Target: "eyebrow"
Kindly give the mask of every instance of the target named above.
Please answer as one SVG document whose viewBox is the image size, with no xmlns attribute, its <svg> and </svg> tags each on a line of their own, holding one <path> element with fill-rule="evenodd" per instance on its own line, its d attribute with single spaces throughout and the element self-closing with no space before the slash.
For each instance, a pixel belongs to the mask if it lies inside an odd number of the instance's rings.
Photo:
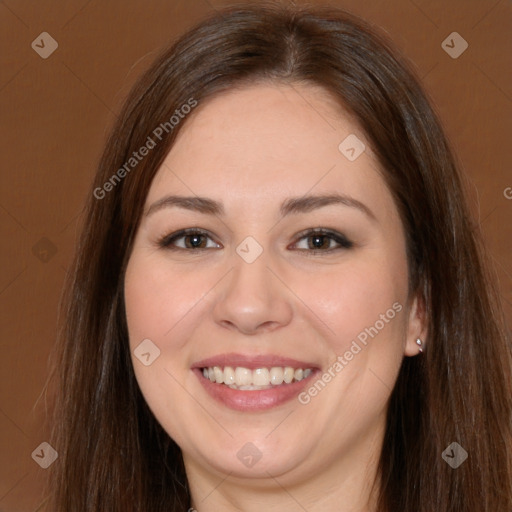
<svg viewBox="0 0 512 512">
<path fill-rule="evenodd" d="M 372 220 L 377 221 L 376 217 L 372 211 L 363 203 L 349 196 L 335 193 L 324 195 L 308 195 L 300 197 L 288 198 L 280 205 L 280 213 L 281 217 L 291 214 L 307 213 L 320 208 L 331 205 L 340 205 L 355 208 L 362 212 Z M 225 215 L 225 210 L 222 203 L 209 198 L 196 196 L 184 196 L 170 195 L 162 198 L 153 203 L 146 211 L 145 216 L 148 216 L 162 209 L 167 208 L 176 207 L 205 214 L 220 216 Z"/>
</svg>

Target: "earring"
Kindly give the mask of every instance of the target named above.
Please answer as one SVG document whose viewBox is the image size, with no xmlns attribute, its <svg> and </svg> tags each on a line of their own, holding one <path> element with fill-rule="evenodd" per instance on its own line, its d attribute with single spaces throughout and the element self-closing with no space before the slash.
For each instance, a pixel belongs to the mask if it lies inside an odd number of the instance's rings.
<svg viewBox="0 0 512 512">
<path fill-rule="evenodd" d="M 422 343 L 421 339 L 419 337 L 416 341 L 417 344 L 419 348 L 420 353 L 422 353 L 423 352 Z"/>
</svg>

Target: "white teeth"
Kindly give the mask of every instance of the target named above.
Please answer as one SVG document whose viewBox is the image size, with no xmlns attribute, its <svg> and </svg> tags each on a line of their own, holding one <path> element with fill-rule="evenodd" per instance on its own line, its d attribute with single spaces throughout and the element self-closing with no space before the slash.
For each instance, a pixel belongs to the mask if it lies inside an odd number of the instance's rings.
<svg viewBox="0 0 512 512">
<path fill-rule="evenodd" d="M 269 370 L 265 368 L 260 368 L 262 369 L 257 369 L 253 370 L 252 375 L 253 384 L 256 386 L 266 386 L 270 384 L 270 374 Z"/>
<path fill-rule="evenodd" d="M 273 387 L 270 385 L 265 386 L 247 385 L 238 386 L 234 385 L 233 385 L 228 386 L 232 389 L 243 390 L 256 390 L 269 389 Z"/>
<path fill-rule="evenodd" d="M 224 381 L 224 375 L 222 370 L 218 367 L 214 367 L 213 369 L 214 371 L 215 381 L 218 383 L 223 383 Z"/>
<path fill-rule="evenodd" d="M 232 385 L 235 384 L 235 371 L 230 367 L 225 367 L 223 373 L 223 379 L 224 383 L 228 385 Z"/>
<path fill-rule="evenodd" d="M 252 372 L 250 369 L 239 367 L 238 366 L 235 370 L 235 384 L 239 386 L 251 385 L 253 383 L 252 380 Z"/>
<path fill-rule="evenodd" d="M 223 368 L 216 366 L 215 367 L 203 368 L 203 376 L 211 381 L 220 384 L 225 384 L 234 389 L 248 390 L 267 389 L 284 383 L 289 384 L 294 381 L 300 381 L 308 376 L 312 373 L 312 369 L 308 368 L 304 369 L 300 368 L 284 367 L 260 368 L 252 370 L 244 367 L 237 367 L 235 368 L 227 366 Z"/>
<path fill-rule="evenodd" d="M 284 382 L 287 383 L 291 383 L 294 377 L 295 373 L 294 369 L 290 367 L 286 367 L 284 370 Z"/>
<path fill-rule="evenodd" d="M 281 368 L 277 367 L 273 367 L 270 371 L 270 381 L 272 385 L 279 385 L 283 383 L 284 377 L 284 370 Z"/>
</svg>

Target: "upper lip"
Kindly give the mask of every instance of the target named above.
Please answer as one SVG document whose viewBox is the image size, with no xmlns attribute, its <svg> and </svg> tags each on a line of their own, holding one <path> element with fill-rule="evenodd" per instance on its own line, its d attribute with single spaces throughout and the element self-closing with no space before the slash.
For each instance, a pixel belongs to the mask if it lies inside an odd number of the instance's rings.
<svg viewBox="0 0 512 512">
<path fill-rule="evenodd" d="M 287 357 L 272 354 L 266 355 L 259 354 L 249 355 L 234 353 L 227 353 L 207 358 L 194 363 L 191 368 L 224 367 L 242 367 L 250 369 L 278 367 L 287 367 L 307 369 L 307 368 L 316 369 L 317 367 L 314 363 L 302 361 Z"/>
</svg>

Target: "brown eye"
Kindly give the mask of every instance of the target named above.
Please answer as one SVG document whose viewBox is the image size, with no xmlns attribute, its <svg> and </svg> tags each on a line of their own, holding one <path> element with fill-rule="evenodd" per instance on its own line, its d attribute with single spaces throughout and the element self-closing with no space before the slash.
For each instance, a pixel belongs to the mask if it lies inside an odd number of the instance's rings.
<svg viewBox="0 0 512 512">
<path fill-rule="evenodd" d="M 201 250 L 213 248 L 219 248 L 220 246 L 213 241 L 207 232 L 200 230 L 191 228 L 191 229 L 184 230 L 165 236 L 159 240 L 158 245 L 159 247 L 171 250 Z M 208 245 L 210 239 L 213 244 Z"/>
<path fill-rule="evenodd" d="M 206 246 L 206 238 L 204 235 L 200 234 L 195 234 L 193 235 L 186 235 L 182 237 L 185 241 L 185 246 L 188 248 L 205 248 Z"/>
<path fill-rule="evenodd" d="M 353 243 L 340 233 L 330 231 L 321 229 L 314 230 L 311 230 L 301 234 L 300 241 L 295 244 L 295 248 L 301 250 L 313 252 L 329 252 L 341 249 L 348 249 L 353 247 Z M 301 241 L 306 240 L 305 246 Z M 301 242 L 303 246 L 299 247 Z"/>
<path fill-rule="evenodd" d="M 330 238 L 324 235 L 313 235 L 315 236 L 311 236 L 307 237 L 307 238 L 309 242 L 307 247 L 314 250 L 319 249 L 329 249 L 330 247 L 330 243 L 332 242 L 332 238 Z"/>
</svg>

